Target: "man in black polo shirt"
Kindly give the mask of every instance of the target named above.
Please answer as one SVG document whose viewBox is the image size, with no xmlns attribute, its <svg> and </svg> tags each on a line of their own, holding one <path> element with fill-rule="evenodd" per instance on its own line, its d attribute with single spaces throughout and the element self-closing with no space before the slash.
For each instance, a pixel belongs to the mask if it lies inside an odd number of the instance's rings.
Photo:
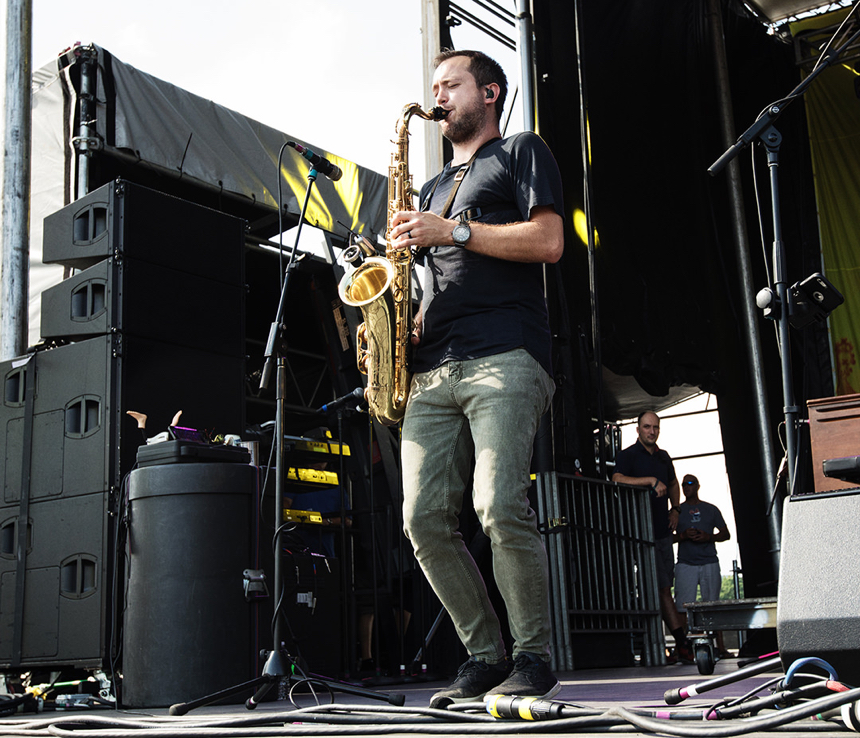
<svg viewBox="0 0 860 738">
<path fill-rule="evenodd" d="M 618 453 L 612 482 L 651 488 L 652 518 L 655 549 L 658 592 L 662 617 L 676 641 L 676 658 L 692 661 L 692 654 L 684 632 L 683 623 L 673 601 L 671 590 L 674 578 L 673 533 L 677 527 L 680 510 L 680 487 L 671 457 L 656 445 L 660 430 L 660 419 L 654 412 L 646 411 L 639 416 L 637 423 L 638 440 L 634 444 Z"/>
</svg>

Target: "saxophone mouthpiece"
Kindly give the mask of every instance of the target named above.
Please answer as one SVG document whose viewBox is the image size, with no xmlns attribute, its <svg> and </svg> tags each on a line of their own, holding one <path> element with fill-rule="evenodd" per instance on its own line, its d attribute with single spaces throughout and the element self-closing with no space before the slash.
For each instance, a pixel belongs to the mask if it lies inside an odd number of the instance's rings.
<svg viewBox="0 0 860 738">
<path fill-rule="evenodd" d="M 446 110 L 440 106 L 432 107 L 431 111 L 434 121 L 438 121 L 446 118 L 450 111 Z"/>
</svg>

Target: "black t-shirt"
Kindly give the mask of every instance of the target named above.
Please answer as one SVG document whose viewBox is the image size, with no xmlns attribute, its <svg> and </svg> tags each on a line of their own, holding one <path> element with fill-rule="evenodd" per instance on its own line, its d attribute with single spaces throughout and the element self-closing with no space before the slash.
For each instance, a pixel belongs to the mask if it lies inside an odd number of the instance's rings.
<svg viewBox="0 0 860 738">
<path fill-rule="evenodd" d="M 412 369 L 417 372 L 428 371 L 448 361 L 481 358 L 523 347 L 551 374 L 550 335 L 544 294 L 542 265 L 509 261 L 477 254 L 456 246 L 439 246 L 429 250 L 426 259 L 421 342 L 414 353 Z M 456 218 L 462 212 L 480 210 L 480 215 L 472 215 L 469 220 L 497 224 L 527 221 L 533 207 L 550 205 L 564 218 L 561 178 L 556 162 L 545 143 L 535 134 L 526 131 L 506 139 L 495 139 L 481 149 L 462 180 L 447 217 Z M 424 185 L 419 196 L 422 208 L 440 214 L 448 198 L 458 168 L 449 164 L 437 178 Z M 424 200 L 433 192 L 429 205 Z"/>
<path fill-rule="evenodd" d="M 652 455 L 638 439 L 634 444 L 618 452 L 616 459 L 615 472 L 630 477 L 655 477 L 667 486 L 677 478 L 672 460 L 667 451 L 657 448 Z M 668 494 L 658 498 L 654 492 L 651 497 L 652 515 L 652 522 L 655 539 L 663 538 L 671 534 L 668 523 L 669 501 Z"/>
</svg>

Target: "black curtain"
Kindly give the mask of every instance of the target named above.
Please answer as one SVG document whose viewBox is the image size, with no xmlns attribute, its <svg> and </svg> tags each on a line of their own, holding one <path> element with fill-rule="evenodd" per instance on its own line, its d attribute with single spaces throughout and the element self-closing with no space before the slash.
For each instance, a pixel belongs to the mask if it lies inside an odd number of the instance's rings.
<svg viewBox="0 0 860 738">
<path fill-rule="evenodd" d="M 776 577 L 767 543 L 767 509 L 770 490 L 764 489 L 741 315 L 742 291 L 768 286 L 765 264 L 772 256 L 770 195 L 763 150 L 750 146 L 740 157 L 755 285 L 741 285 L 736 266 L 726 177 L 710 177 L 706 170 L 724 151 L 719 129 L 719 104 L 706 0 L 581 0 L 580 17 L 590 130 L 594 224 L 599 238 L 596 254 L 600 342 L 603 364 L 617 374 L 633 377 L 658 405 L 672 387 L 688 384 L 717 395 L 727 467 L 731 484 L 747 597 L 774 594 Z M 537 0 L 535 6 L 539 128 L 560 162 L 564 174 L 568 215 L 567 248 L 556 276 L 563 299 L 553 304 L 554 320 L 569 362 L 569 408 L 580 420 L 558 413 L 581 440 L 589 436 L 580 418 L 596 418 L 596 368 L 592 365 L 587 250 L 570 226 L 575 209 L 582 207 L 583 182 L 573 1 Z M 737 3 L 725 1 L 722 8 L 737 135 L 748 128 L 767 104 L 782 97 L 799 82 L 791 46 L 772 36 Z M 792 283 L 817 270 L 818 240 L 803 100 L 791 105 L 777 123 L 783 138 L 780 172 L 782 220 Z M 826 344 L 818 327 L 792 333 L 795 391 L 798 402 L 832 394 Z M 759 316 L 769 416 L 776 436 L 782 434 L 782 378 L 772 324 Z M 749 157 L 756 148 L 766 248 L 761 247 Z M 608 419 L 625 419 L 624 409 L 611 396 L 603 399 Z M 583 458 L 592 450 L 579 442 Z"/>
</svg>

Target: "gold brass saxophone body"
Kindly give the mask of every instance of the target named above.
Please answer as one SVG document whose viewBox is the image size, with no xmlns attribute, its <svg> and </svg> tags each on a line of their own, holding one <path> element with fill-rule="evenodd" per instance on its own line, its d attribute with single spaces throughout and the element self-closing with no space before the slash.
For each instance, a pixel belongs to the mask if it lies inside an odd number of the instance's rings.
<svg viewBox="0 0 860 738">
<path fill-rule="evenodd" d="M 358 369 L 368 377 L 365 396 L 371 415 L 385 425 L 396 425 L 404 416 L 411 379 L 410 365 L 412 320 L 411 277 L 413 258 L 410 249 L 394 249 L 390 234 L 392 217 L 396 212 L 413 210 L 413 186 L 408 164 L 409 123 L 414 114 L 428 121 L 439 121 L 448 113 L 439 107 L 424 112 L 418 103 L 410 103 L 404 107 L 396 127 L 395 149 L 392 153 L 388 181 L 388 199 L 385 258 L 381 257 L 366 239 L 359 239 L 357 245 L 347 250 L 344 255 L 347 260 L 363 260 L 343 277 L 337 290 L 343 303 L 361 308 L 364 321 L 357 330 L 356 343 Z"/>
</svg>

